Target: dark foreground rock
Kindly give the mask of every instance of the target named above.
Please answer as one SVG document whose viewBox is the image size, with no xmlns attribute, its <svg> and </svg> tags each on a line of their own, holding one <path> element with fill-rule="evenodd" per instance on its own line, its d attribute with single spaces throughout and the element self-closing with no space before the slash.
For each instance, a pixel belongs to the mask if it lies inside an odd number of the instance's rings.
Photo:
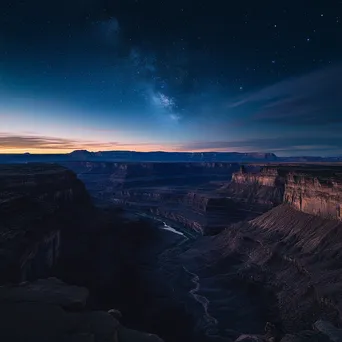
<svg viewBox="0 0 342 342">
<path fill-rule="evenodd" d="M 130 201 L 164 202 L 163 209 L 171 209 L 162 214 L 178 222 L 198 217 L 209 218 L 211 214 L 223 224 L 215 237 L 196 237 L 183 228 L 183 233 L 163 230 L 159 222 L 154 224 L 138 215 L 94 208 L 83 185 L 72 172 L 55 165 L 4 166 L 0 171 L 0 262 L 2 283 L 19 282 L 20 285 L 3 286 L 0 290 L 0 340 L 10 341 L 148 341 L 159 338 L 138 331 L 150 331 L 160 336 L 167 342 L 214 342 L 253 341 L 274 342 L 339 341 L 341 318 L 341 258 L 340 183 L 326 179 L 298 176 L 290 179 L 288 170 L 264 170 L 258 175 L 238 172 L 229 186 L 221 186 L 214 197 L 211 187 L 198 189 L 194 192 L 179 189 L 171 193 L 141 189 L 142 184 L 148 179 L 153 183 L 157 169 L 147 164 L 142 168 L 146 174 L 140 179 L 137 170 L 115 165 L 115 183 L 123 176 L 125 184 L 129 183 L 140 188 L 133 191 L 125 189 L 119 192 Z M 225 218 L 239 209 L 249 221 L 228 224 L 239 221 Z M 76 286 L 69 286 L 56 279 L 33 281 L 38 278 L 43 278 L 47 272 Z M 184 181 L 170 174 L 173 184 Z M 219 167 L 220 176 L 228 169 Z M 135 330 L 125 329 L 118 321 Z M 186 212 L 179 211 L 181 207 L 187 208 Z"/>
<path fill-rule="evenodd" d="M 61 240 L 63 240 L 63 235 L 69 231 L 79 231 L 92 213 L 94 209 L 84 185 L 73 172 L 61 166 L 53 164 L 27 164 L 23 165 L 0 165 L 0 284 L 8 281 L 17 282 L 33 279 L 47 273 L 57 262 L 62 252 Z"/>
<path fill-rule="evenodd" d="M 177 286 L 176 276 L 179 265 L 186 265 L 188 271 L 198 276 L 200 285 L 197 294 L 206 298 L 208 314 L 217 320 L 216 328 L 219 335 L 224 336 L 227 328 L 250 334 L 262 334 L 261 324 L 271 320 L 277 328 L 278 332 L 267 333 L 277 341 L 286 336 L 289 341 L 307 341 L 309 337 L 314 341 L 334 340 L 339 341 L 341 332 L 337 328 L 341 323 L 341 298 L 340 293 L 342 272 L 340 256 L 342 226 L 340 221 L 326 219 L 300 212 L 287 204 L 282 204 L 252 221 L 231 225 L 223 232 L 213 237 L 202 237 L 190 245 L 180 249 L 174 253 L 165 253 L 162 263 L 171 274 L 170 279 Z M 311 330 L 310 334 L 303 331 Z M 203 329 L 209 329 L 204 324 Z M 314 325 L 316 332 L 312 331 Z M 213 330 L 214 326 L 208 327 Z"/>
<path fill-rule="evenodd" d="M 8 342 L 84 342 L 92 341 L 97 342 L 163 342 L 156 335 L 140 332 L 125 328 L 111 313 L 103 311 L 90 311 L 86 310 L 87 291 L 85 288 L 70 286 L 55 278 L 49 278 L 30 283 L 25 283 L 14 286 L 0 286 L 0 340 Z"/>
</svg>

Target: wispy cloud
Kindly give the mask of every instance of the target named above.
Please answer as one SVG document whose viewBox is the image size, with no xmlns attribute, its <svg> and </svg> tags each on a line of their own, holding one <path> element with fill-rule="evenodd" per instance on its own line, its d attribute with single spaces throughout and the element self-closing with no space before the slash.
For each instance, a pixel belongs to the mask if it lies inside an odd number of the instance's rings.
<svg viewBox="0 0 342 342">
<path fill-rule="evenodd" d="M 316 138 L 301 138 L 293 139 L 278 137 L 273 138 L 247 139 L 244 140 L 220 141 L 209 142 L 211 141 L 193 142 L 183 144 L 178 147 L 178 151 L 216 151 L 239 152 L 269 152 L 278 153 L 281 155 L 306 155 L 308 154 L 323 155 L 342 154 L 342 141 L 339 137 L 321 138 L 318 143 Z"/>
<path fill-rule="evenodd" d="M 40 136 L 32 135 L 26 135 L 22 136 L 18 135 L 13 135 L 4 133 L 0 133 L 0 150 L 19 149 L 25 149 L 29 150 L 31 149 L 58 150 L 62 149 L 64 150 L 80 148 L 87 146 L 92 146 L 95 148 L 98 146 L 105 146 L 109 147 L 114 145 L 117 143 L 100 143 L 92 141 L 80 141 L 55 137 Z"/>
<path fill-rule="evenodd" d="M 273 152 L 280 155 L 342 155 L 342 140 L 338 137 L 321 138 L 318 144 L 315 138 L 305 138 L 295 139 L 275 138 L 216 141 L 197 141 L 180 144 L 163 143 L 155 144 L 146 141 L 134 143 L 110 142 L 104 142 L 67 139 L 55 137 L 30 135 L 26 135 L 20 136 L 7 133 L 0 133 L 0 153 L 20 153 L 24 152 L 41 153 L 65 153 L 80 149 L 86 149 L 90 151 L 124 150 L 145 151 L 180 151 L 197 152 L 214 151 L 221 152 L 225 151 L 230 152 Z"/>
<path fill-rule="evenodd" d="M 300 77 L 289 79 L 278 83 L 247 95 L 229 104 L 229 108 L 235 108 L 249 106 L 255 107 L 255 113 L 251 117 L 252 122 L 267 123 L 279 125 L 301 125 L 314 126 L 329 125 L 338 123 L 342 123 L 342 65 L 338 65 L 307 74 Z"/>
<path fill-rule="evenodd" d="M 140 142 L 135 144 L 115 142 L 103 142 L 87 140 L 77 140 L 46 136 L 26 135 L 15 135 L 7 133 L 0 133 L 0 153 L 20 153 L 24 152 L 53 153 L 63 153 L 81 149 L 86 149 L 92 151 L 119 150 L 153 151 L 167 149 L 166 145 L 147 143 L 149 142 Z"/>
</svg>

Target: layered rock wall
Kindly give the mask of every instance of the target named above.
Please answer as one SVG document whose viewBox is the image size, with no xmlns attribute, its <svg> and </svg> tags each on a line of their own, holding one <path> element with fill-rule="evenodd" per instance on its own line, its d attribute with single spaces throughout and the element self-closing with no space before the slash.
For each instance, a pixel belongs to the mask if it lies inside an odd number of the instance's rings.
<svg viewBox="0 0 342 342">
<path fill-rule="evenodd" d="M 286 181 L 284 197 L 284 202 L 291 204 L 296 209 L 306 213 L 320 216 L 326 218 L 342 220 L 342 184 L 333 179 L 322 181 L 315 177 L 311 177 L 307 175 L 290 173 L 287 177 Z"/>
<path fill-rule="evenodd" d="M 258 173 L 246 173 L 242 167 L 239 172 L 233 173 L 232 177 L 232 181 L 238 184 L 256 184 L 264 186 L 274 187 L 279 185 L 284 184 L 284 179 L 279 176 L 277 169 L 263 169 Z"/>
<path fill-rule="evenodd" d="M 287 204 L 281 204 L 251 221 L 246 221 L 231 225 L 215 237 L 203 237 L 194 242 L 183 254 L 178 252 L 179 260 L 172 259 L 172 263 L 185 263 L 190 271 L 205 278 L 209 287 L 206 292 L 210 310 L 213 316 L 224 321 L 225 315 L 220 311 L 221 307 L 215 304 L 215 293 L 224 291 L 236 282 L 240 284 L 248 284 L 256 289 L 269 291 L 263 303 L 268 306 L 269 317 L 265 319 L 278 323 L 284 333 L 296 333 L 301 330 L 309 330 L 315 321 L 324 317 L 334 323 L 340 324 L 342 315 L 341 290 L 342 283 L 341 268 L 341 249 L 342 223 L 336 220 L 330 220 L 301 212 Z M 255 298 L 255 292 L 245 293 Z M 229 321 L 234 322 L 234 314 Z"/>
<path fill-rule="evenodd" d="M 73 172 L 57 165 L 51 164 L 28 164 L 26 165 L 8 165 L 0 167 L 0 262 L 1 272 L 0 281 L 21 281 L 43 275 L 57 262 L 60 253 L 61 239 L 61 231 L 74 224 L 76 213 L 91 207 L 91 202 L 83 184 L 77 178 Z"/>
<path fill-rule="evenodd" d="M 231 201 L 223 197 L 215 196 L 215 194 L 190 192 L 182 199 L 183 203 L 190 206 L 195 210 L 202 213 L 212 212 L 225 210 L 229 206 Z"/>
<path fill-rule="evenodd" d="M 284 185 L 285 181 L 283 177 L 279 175 L 277 169 L 270 169 L 264 168 L 258 173 L 247 173 L 242 166 L 239 172 L 233 173 L 231 182 L 226 186 L 221 189 L 223 193 L 232 198 L 233 200 L 250 205 L 254 204 L 261 207 L 257 210 L 264 211 L 283 202 Z"/>
<path fill-rule="evenodd" d="M 338 175 L 333 173 L 328 176 L 325 175 L 326 170 L 317 168 L 299 172 L 295 167 L 289 166 L 285 169 L 284 167 L 264 168 L 258 173 L 246 173 L 243 168 L 239 172 L 232 174 L 232 181 L 227 187 L 228 193 L 237 200 L 249 202 L 267 203 L 277 205 L 281 203 L 285 203 L 289 204 L 296 209 L 305 213 L 319 216 L 325 218 L 342 220 L 342 182 Z"/>
</svg>

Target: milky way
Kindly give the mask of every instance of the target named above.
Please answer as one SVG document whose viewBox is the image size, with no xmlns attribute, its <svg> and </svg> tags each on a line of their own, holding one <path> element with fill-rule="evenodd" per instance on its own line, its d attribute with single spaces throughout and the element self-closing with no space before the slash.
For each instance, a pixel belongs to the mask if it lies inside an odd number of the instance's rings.
<svg viewBox="0 0 342 342">
<path fill-rule="evenodd" d="M 341 2 L 333 1 L 327 6 L 306 1 L 286 4 L 268 0 L 261 3 L 250 1 L 229 3 L 222 1 L 212 4 L 205 1 L 159 1 L 125 0 L 110 2 L 102 0 L 62 0 L 47 3 L 41 0 L 26 2 L 15 0 L 8 4 L 0 4 L 0 149 L 15 150 L 25 141 L 30 142 L 30 148 L 38 150 L 47 148 L 42 139 L 58 141 L 59 150 L 65 141 L 65 151 L 78 145 L 107 149 L 112 147 L 125 149 L 206 150 L 230 150 L 276 152 L 280 154 L 342 154 L 342 122 L 341 109 L 342 50 L 336 42 L 342 41 Z"/>
</svg>

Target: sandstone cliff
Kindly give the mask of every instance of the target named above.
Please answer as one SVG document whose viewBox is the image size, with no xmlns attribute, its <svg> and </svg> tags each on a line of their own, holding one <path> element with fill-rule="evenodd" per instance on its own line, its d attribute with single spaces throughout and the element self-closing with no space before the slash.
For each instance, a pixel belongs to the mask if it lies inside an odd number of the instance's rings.
<svg viewBox="0 0 342 342">
<path fill-rule="evenodd" d="M 270 168 L 266 168 L 262 169 L 259 173 L 249 173 L 245 172 L 244 167 L 241 167 L 239 172 L 232 174 L 232 182 L 240 184 L 250 184 L 248 185 L 257 184 L 263 186 L 273 187 L 281 185 L 285 182 L 279 175 L 277 169 Z"/>
<path fill-rule="evenodd" d="M 261 213 L 283 202 L 283 200 L 285 178 L 279 175 L 277 169 L 269 168 L 264 168 L 259 172 L 255 172 L 251 173 L 246 171 L 244 167 L 241 167 L 239 172 L 233 173 L 231 182 L 221 188 L 220 192 L 231 198 L 233 201 L 246 204 L 246 210 L 255 210 Z"/>
<path fill-rule="evenodd" d="M 216 329 L 218 335 L 227 337 L 227 328 L 248 333 L 262 333 L 263 329 L 257 325 L 270 321 L 276 325 L 280 336 L 287 334 L 297 334 L 303 330 L 311 330 L 314 322 L 322 318 L 339 326 L 342 319 L 341 293 L 342 283 L 341 253 L 342 227 L 338 220 L 329 220 L 300 212 L 287 204 L 282 204 L 251 221 L 230 225 L 224 231 L 213 237 L 202 237 L 193 243 L 164 256 L 163 265 L 169 264 L 168 272 L 174 275 L 175 282 L 171 284 L 176 288 L 177 282 L 178 265 L 185 265 L 188 271 L 198 276 L 200 286 L 197 294 L 207 302 L 207 312 L 218 322 L 209 329 Z M 310 335 L 318 341 L 327 341 L 316 337 Z M 296 341 L 307 341 L 298 337 Z"/>
<path fill-rule="evenodd" d="M 288 203 L 298 210 L 311 214 L 327 218 L 342 220 L 342 184 L 341 180 L 332 178 L 325 180 L 321 180 L 317 177 L 304 174 L 299 174 L 291 173 L 287 176 L 284 197 L 284 202 Z"/>
<path fill-rule="evenodd" d="M 208 320 L 200 319 L 203 329 L 223 337 L 234 335 L 230 329 L 250 334 L 257 340 L 256 334 L 263 333 L 262 322 L 272 322 L 277 327 L 271 340 L 281 341 L 339 341 L 330 336 L 341 336 L 341 331 L 333 327 L 340 326 L 342 321 L 341 297 L 342 281 L 341 255 L 342 227 L 340 220 L 341 188 L 341 168 L 328 166 L 284 165 L 263 168 L 259 173 L 248 173 L 243 169 L 233 175 L 231 183 L 220 190 L 240 207 L 249 208 L 257 208 L 266 212 L 251 220 L 227 225 L 225 230 L 213 237 L 200 237 L 194 243 L 182 246 L 174 251 L 166 251 L 161 259 L 173 287 L 177 289 L 178 277 L 182 264 L 198 283 L 196 294 L 199 301 L 204 304 Z M 312 331 L 313 324 L 318 331 Z M 269 339 L 263 337 L 260 341 Z M 244 317 L 243 324 L 240 317 Z"/>
<path fill-rule="evenodd" d="M 79 181 L 74 173 L 60 166 L 52 164 L 28 164 L 26 165 L 9 165 L 0 167 L 0 262 L 1 272 L 0 281 L 21 281 L 43 275 L 55 264 L 60 254 L 61 231 L 75 224 L 73 215 L 79 215 L 81 211 L 88 210 L 91 206 L 90 200 L 83 184 Z"/>
<path fill-rule="evenodd" d="M 342 177 L 338 167 L 332 166 L 278 165 L 261 168 L 260 172 L 249 173 L 245 171 L 243 166 L 239 172 L 233 173 L 231 183 L 222 189 L 236 200 L 244 201 L 250 203 L 268 204 L 273 206 L 282 203 L 287 203 L 300 211 L 326 218 L 342 220 Z"/>
</svg>

